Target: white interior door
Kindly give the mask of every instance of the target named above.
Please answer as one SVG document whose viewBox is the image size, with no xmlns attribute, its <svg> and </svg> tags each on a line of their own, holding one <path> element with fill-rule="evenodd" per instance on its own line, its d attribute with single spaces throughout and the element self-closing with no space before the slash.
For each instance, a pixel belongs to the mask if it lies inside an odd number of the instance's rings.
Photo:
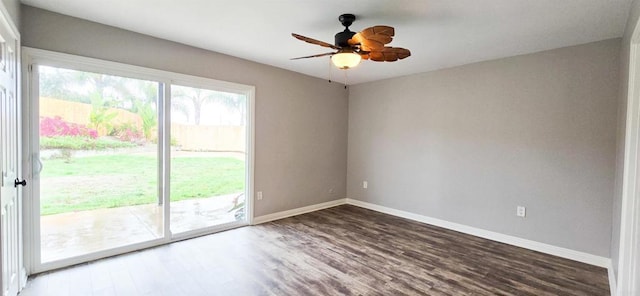
<svg viewBox="0 0 640 296">
<path fill-rule="evenodd" d="M 3 296 L 9 296 L 16 295 L 20 289 L 20 264 L 21 247 L 19 192 L 17 186 L 27 184 L 18 179 L 20 175 L 20 155 L 19 151 L 20 145 L 20 139 L 18 134 L 19 124 L 19 111 L 17 91 L 17 72 L 16 53 L 17 41 L 5 19 L 0 22 L 0 146 L 2 175 L 0 196 L 1 206 L 1 231 L 2 289 Z"/>
</svg>

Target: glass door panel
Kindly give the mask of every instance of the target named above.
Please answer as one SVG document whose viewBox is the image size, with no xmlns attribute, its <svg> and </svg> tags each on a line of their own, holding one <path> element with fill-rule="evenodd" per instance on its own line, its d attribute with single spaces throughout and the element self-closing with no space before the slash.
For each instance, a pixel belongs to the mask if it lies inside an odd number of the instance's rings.
<svg viewBox="0 0 640 296">
<path fill-rule="evenodd" d="M 173 233 L 188 232 L 220 225 L 246 221 L 245 206 L 247 145 L 246 140 L 247 128 L 246 124 L 247 104 L 246 96 L 237 94 L 183 86 L 171 85 L 171 127 L 170 214 L 170 228 Z"/>
<path fill-rule="evenodd" d="M 160 238 L 164 235 L 162 200 L 159 193 L 158 140 L 158 107 L 160 83 L 156 82 L 46 66 L 38 66 L 39 90 L 39 153 L 42 169 L 39 176 L 41 263 L 55 261 Z"/>
</svg>

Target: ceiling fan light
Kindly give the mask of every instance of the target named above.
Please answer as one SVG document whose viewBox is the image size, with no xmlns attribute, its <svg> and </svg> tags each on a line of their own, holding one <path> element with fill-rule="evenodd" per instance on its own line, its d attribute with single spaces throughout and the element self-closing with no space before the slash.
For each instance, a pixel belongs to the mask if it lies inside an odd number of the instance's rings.
<svg viewBox="0 0 640 296">
<path fill-rule="evenodd" d="M 355 67 L 360 63 L 361 59 L 362 59 L 360 55 L 352 52 L 340 52 L 331 56 L 331 60 L 334 65 L 340 69 L 349 69 Z"/>
</svg>

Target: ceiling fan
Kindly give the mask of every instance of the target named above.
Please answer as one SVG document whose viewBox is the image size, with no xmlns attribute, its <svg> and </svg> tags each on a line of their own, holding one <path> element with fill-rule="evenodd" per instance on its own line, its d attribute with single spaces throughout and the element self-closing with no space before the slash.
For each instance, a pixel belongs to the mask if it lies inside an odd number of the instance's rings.
<svg viewBox="0 0 640 296">
<path fill-rule="evenodd" d="M 300 40 L 336 50 L 336 52 L 331 52 L 295 58 L 291 59 L 293 60 L 326 56 L 331 56 L 331 60 L 334 65 L 341 69 L 349 69 L 358 65 L 362 59 L 380 62 L 392 62 L 409 57 L 411 54 L 409 50 L 404 48 L 385 46 L 392 41 L 395 31 L 393 27 L 387 26 L 375 26 L 367 28 L 358 33 L 350 31 L 349 27 L 356 19 L 355 15 L 351 14 L 341 14 L 338 19 L 345 27 L 344 31 L 340 32 L 335 35 L 335 45 L 293 33 L 292 36 Z"/>
</svg>

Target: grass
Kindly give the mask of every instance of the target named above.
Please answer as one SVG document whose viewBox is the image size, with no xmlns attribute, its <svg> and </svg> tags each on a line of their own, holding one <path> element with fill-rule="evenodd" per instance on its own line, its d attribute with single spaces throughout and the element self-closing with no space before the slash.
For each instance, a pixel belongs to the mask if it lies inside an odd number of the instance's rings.
<svg viewBox="0 0 640 296">
<path fill-rule="evenodd" d="M 119 148 L 134 147 L 138 145 L 133 143 L 120 141 L 115 139 L 107 138 L 102 138 L 93 139 L 88 137 L 68 136 L 61 136 L 57 137 L 40 137 L 40 149 L 61 149 L 84 150 L 102 150 L 110 148 Z"/>
<path fill-rule="evenodd" d="M 104 155 L 66 159 L 51 159 L 44 161 L 44 169 L 41 174 L 41 216 L 68 212 L 154 203 L 158 201 L 157 159 L 153 157 L 134 155 Z M 180 157 L 172 159 L 170 193 L 171 201 L 176 201 L 194 198 L 201 198 L 241 192 L 244 190 L 244 161 L 226 157 Z"/>
</svg>

